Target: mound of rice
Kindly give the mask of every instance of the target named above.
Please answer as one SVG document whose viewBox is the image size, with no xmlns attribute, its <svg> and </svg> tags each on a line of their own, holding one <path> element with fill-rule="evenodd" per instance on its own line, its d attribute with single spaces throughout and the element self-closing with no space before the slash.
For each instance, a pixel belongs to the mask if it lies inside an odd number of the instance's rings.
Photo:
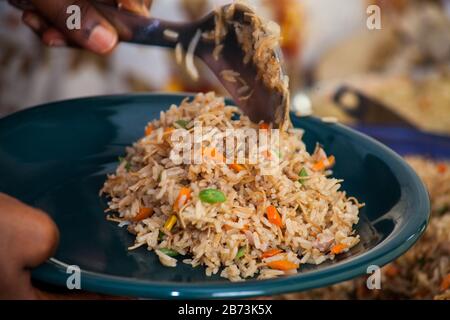
<svg viewBox="0 0 450 320">
<path fill-rule="evenodd" d="M 251 128 L 267 130 L 267 125 L 253 123 L 234 106 L 225 105 L 224 100 L 213 93 L 197 94 L 192 101 L 184 100 L 179 107 L 173 105 L 165 112 L 161 112 L 160 119 L 151 121 L 145 129 L 145 136 L 128 148 L 126 157 L 122 159 L 115 173 L 108 176 L 101 193 L 110 197 L 108 210 L 115 213 L 108 218 L 128 226 L 128 230 L 136 236 L 135 244 L 129 250 L 142 246 L 155 251 L 164 266 L 175 267 L 179 259 L 192 266 L 205 265 L 207 275 L 219 273 L 223 277 L 236 281 L 251 277 L 266 279 L 297 272 L 302 264 L 319 264 L 353 247 L 360 240 L 353 227 L 358 222 L 359 202 L 340 190 L 340 180 L 330 177 L 334 157 L 328 156 L 319 145 L 313 154 L 308 154 L 302 141 L 302 130 L 292 128 L 280 134 L 280 151 L 269 156 L 279 157 L 279 164 L 270 175 L 263 174 L 262 162 L 238 164 L 219 162 L 217 155 L 212 152 L 199 164 L 176 164 L 170 154 L 175 145 L 171 138 L 176 130 L 185 130 L 192 136 L 194 123 L 199 123 L 203 127 L 214 127 L 220 133 L 225 134 L 227 129 Z M 208 201 L 204 193 L 211 190 L 221 195 L 217 201 Z M 204 135 L 200 143 L 211 148 L 212 136 Z"/>
</svg>

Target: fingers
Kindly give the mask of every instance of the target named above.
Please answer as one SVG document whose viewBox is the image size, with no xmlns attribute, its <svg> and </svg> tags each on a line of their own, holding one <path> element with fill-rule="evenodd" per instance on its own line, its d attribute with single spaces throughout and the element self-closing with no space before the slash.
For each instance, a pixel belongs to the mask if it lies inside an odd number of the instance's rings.
<svg viewBox="0 0 450 320">
<path fill-rule="evenodd" d="M 59 238 L 59 233 L 55 224 L 46 214 L 39 210 L 31 207 L 7 195 L 0 193 L 0 299 L 109 299 L 114 298 L 93 293 L 78 291 L 73 292 L 71 291 L 58 290 L 58 292 L 48 292 L 39 289 L 32 285 L 30 269 L 41 264 L 54 254 Z"/>
<path fill-rule="evenodd" d="M 54 28 L 49 28 L 43 33 L 41 38 L 43 43 L 49 46 L 59 47 L 62 46 L 66 46 L 67 42 L 66 38 L 61 32 Z"/>
<path fill-rule="evenodd" d="M 40 35 L 49 27 L 46 21 L 40 15 L 33 11 L 29 10 L 24 10 L 22 16 L 22 21 L 28 26 L 35 32 Z"/>
<path fill-rule="evenodd" d="M 43 17 L 36 12 L 35 11 L 25 10 L 22 15 L 22 19 L 24 23 L 28 26 L 40 37 L 44 44 L 51 46 L 63 46 L 67 45 L 67 39 L 64 34 L 59 31 L 53 27 L 50 27 Z"/>
<path fill-rule="evenodd" d="M 43 262 L 54 253 L 59 239 L 59 233 L 55 224 L 49 216 L 40 210 L 29 206 L 7 195 L 0 193 L 0 226 L 2 239 L 9 242 L 8 251 L 10 257 L 27 267 L 35 267 Z"/>
<path fill-rule="evenodd" d="M 32 0 L 32 5 L 25 9 L 22 18 L 24 22 L 37 34 L 46 45 L 53 46 L 63 46 L 69 43 L 79 45 L 97 53 L 102 54 L 110 52 L 117 42 L 117 34 L 113 27 L 95 9 L 87 0 Z M 153 0 L 101 0 L 107 3 L 115 3 L 122 9 L 144 16 L 149 16 L 149 9 Z M 69 30 L 66 25 L 69 15 L 66 9 L 71 5 L 76 5 L 80 8 L 81 14 L 81 30 Z M 15 0 L 10 0 L 13 4 Z"/>
<path fill-rule="evenodd" d="M 58 243 L 59 237 L 58 229 L 53 221 L 44 213 L 4 194 L 0 194 L 0 275 L 0 298 L 17 299 L 33 299 L 38 298 L 39 291 L 34 288 L 31 283 L 30 268 L 36 267 L 44 262 L 53 255 Z"/>
<path fill-rule="evenodd" d="M 118 38 L 116 31 L 105 18 L 101 16 L 87 0 L 34 0 L 32 1 L 38 12 L 42 14 L 45 18 L 55 28 L 46 35 L 45 39 L 51 42 L 51 39 L 60 43 L 62 39 L 67 40 L 94 52 L 100 54 L 105 54 L 110 52 L 117 44 Z M 67 12 L 67 8 L 72 5 L 77 5 L 80 9 L 80 22 L 81 27 L 79 30 L 75 29 L 71 30 L 67 27 L 67 19 L 71 16 Z M 44 34 L 42 34 L 43 39 L 44 41 Z"/>
</svg>

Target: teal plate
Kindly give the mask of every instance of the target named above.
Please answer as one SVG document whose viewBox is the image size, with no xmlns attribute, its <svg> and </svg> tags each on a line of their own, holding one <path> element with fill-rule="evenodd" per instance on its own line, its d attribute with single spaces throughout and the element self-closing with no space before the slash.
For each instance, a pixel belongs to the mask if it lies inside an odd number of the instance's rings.
<svg viewBox="0 0 450 320">
<path fill-rule="evenodd" d="M 268 280 L 249 280 L 235 284 L 217 276 L 207 277 L 202 267 L 193 268 L 180 262 L 176 268 L 166 268 L 161 265 L 154 253 L 142 248 L 129 252 L 126 248 L 133 243 L 133 236 L 105 219 L 106 200 L 98 195 L 107 174 L 116 170 L 118 156 L 123 155 L 126 147 L 143 135 L 143 127 L 148 121 L 158 117 L 160 111 L 180 102 L 187 95 L 148 94 L 95 97 L 70 100 L 43 105 L 0 119 L 0 190 L 49 213 L 58 225 L 61 235 L 59 247 L 54 257 L 33 272 L 33 278 L 65 287 L 68 276 L 67 265 L 78 265 L 81 270 L 81 289 L 115 295 L 154 298 L 234 298 L 276 294 L 310 289 L 329 285 L 364 274 L 370 265 L 382 266 L 399 256 L 411 247 L 423 232 L 429 219 L 429 200 L 425 187 L 410 167 L 394 152 L 370 138 L 339 124 L 328 124 L 314 118 L 297 118 L 292 115 L 293 125 L 306 129 L 304 140 L 309 150 L 319 141 L 329 153 L 336 156 L 335 177 L 344 179 L 343 189 L 367 205 L 360 211 L 360 221 L 356 228 L 361 236 L 361 243 L 334 261 L 315 266 L 303 266 L 299 274 Z"/>
</svg>

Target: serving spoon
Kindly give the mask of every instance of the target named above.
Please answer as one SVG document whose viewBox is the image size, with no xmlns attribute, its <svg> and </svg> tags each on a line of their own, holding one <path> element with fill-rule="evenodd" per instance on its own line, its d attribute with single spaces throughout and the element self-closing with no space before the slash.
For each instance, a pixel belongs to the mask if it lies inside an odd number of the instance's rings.
<svg viewBox="0 0 450 320">
<path fill-rule="evenodd" d="M 244 53 L 237 39 L 234 28 L 230 28 L 221 43 L 223 47 L 218 57 L 213 54 L 216 45 L 214 41 L 200 36 L 193 54 L 203 61 L 216 76 L 231 96 L 235 102 L 252 121 L 256 122 L 263 121 L 267 123 L 273 123 L 277 126 L 283 123 L 287 116 L 287 104 L 283 102 L 288 98 L 281 93 L 268 87 L 258 75 L 258 70 L 252 61 L 244 63 Z M 212 12 L 197 21 L 186 23 L 171 22 L 156 18 L 149 18 L 141 16 L 122 10 L 115 6 L 97 1 L 91 1 L 97 10 L 116 28 L 120 41 L 155 46 L 165 47 L 174 49 L 178 43 L 186 52 L 192 40 L 205 32 L 210 32 L 215 29 L 216 23 L 215 19 L 216 13 Z M 239 4 L 232 4 L 234 7 L 232 19 L 240 24 L 250 24 L 245 17 L 248 13 L 254 13 L 249 7 Z M 224 79 L 222 72 L 226 70 L 232 70 L 239 73 L 239 77 L 252 91 L 251 95 L 244 100 L 242 90 L 243 85 L 239 80 L 235 82 Z M 284 75 L 284 71 L 281 65 L 281 51 L 278 47 L 272 53 L 280 66 L 280 80 Z M 15 1 L 15 5 L 23 9 L 30 9 L 30 3 L 25 0 Z M 168 33 L 177 34 L 176 40 L 167 36 Z M 230 5 L 226 5 L 216 10 L 227 10 Z"/>
</svg>

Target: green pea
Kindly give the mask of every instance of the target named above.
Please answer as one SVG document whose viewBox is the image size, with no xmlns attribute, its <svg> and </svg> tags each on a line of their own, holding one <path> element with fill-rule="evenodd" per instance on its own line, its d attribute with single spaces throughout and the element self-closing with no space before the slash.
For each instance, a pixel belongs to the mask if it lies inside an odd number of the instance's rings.
<svg viewBox="0 0 450 320">
<path fill-rule="evenodd" d="M 180 254 L 176 251 L 171 249 L 165 248 L 160 248 L 162 249 L 157 249 L 159 250 L 165 254 L 171 257 L 174 257 L 179 255 Z"/>
<path fill-rule="evenodd" d="M 127 172 L 130 171 L 131 167 L 131 164 L 127 161 L 126 161 L 124 157 L 120 156 L 118 158 L 119 163 L 122 163 L 123 161 L 127 162 L 125 164 L 125 168 Z"/>
<path fill-rule="evenodd" d="M 244 246 L 240 248 L 237 253 L 235 259 L 239 259 L 243 257 L 245 255 L 246 251 L 246 246 Z"/>
<path fill-rule="evenodd" d="M 184 129 L 187 129 L 187 125 L 189 124 L 189 121 L 182 119 L 175 121 L 175 123 L 180 127 Z"/>
<path fill-rule="evenodd" d="M 302 168 L 300 172 L 299 173 L 299 177 L 300 177 L 298 181 L 303 185 L 304 185 L 304 183 L 307 179 L 304 178 L 308 177 L 308 174 L 305 168 Z"/>
<path fill-rule="evenodd" d="M 222 191 L 214 189 L 204 189 L 199 193 L 199 197 L 202 202 L 211 203 L 211 204 L 216 203 L 221 203 L 226 201 L 226 197 Z"/>
</svg>

